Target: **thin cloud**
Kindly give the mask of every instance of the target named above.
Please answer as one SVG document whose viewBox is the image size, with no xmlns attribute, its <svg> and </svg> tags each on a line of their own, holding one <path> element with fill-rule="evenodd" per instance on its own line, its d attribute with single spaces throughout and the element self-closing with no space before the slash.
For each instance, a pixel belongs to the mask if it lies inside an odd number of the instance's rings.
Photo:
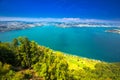
<svg viewBox="0 0 120 80">
<path fill-rule="evenodd" d="M 120 21 L 104 20 L 94 19 L 88 19 L 74 18 L 30 18 L 16 17 L 0 17 L 0 21 L 20 21 L 33 22 L 43 22 L 41 21 L 48 22 L 76 22 L 89 23 L 93 23 L 91 22 L 95 23 L 93 22 L 98 23 L 115 23 L 120 24 Z"/>
</svg>

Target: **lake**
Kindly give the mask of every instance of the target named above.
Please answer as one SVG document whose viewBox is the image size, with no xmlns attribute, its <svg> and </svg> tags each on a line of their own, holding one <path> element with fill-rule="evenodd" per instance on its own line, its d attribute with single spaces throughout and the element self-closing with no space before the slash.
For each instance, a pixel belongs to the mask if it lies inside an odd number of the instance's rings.
<svg viewBox="0 0 120 80">
<path fill-rule="evenodd" d="M 39 44 L 50 48 L 54 50 L 60 51 L 74 55 L 90 58 L 104 61 L 111 62 L 120 62 L 120 34 L 111 33 L 107 32 L 104 31 L 107 30 L 116 29 L 118 28 L 111 27 L 107 28 L 103 27 L 78 27 L 63 28 L 52 26 L 45 26 L 41 27 L 35 27 L 21 30 L 17 30 L 5 32 L 0 32 L 0 41 L 5 42 L 13 41 L 11 40 L 14 38 L 16 38 L 20 36 L 24 36 L 30 38 L 28 39 L 36 41 Z"/>
</svg>

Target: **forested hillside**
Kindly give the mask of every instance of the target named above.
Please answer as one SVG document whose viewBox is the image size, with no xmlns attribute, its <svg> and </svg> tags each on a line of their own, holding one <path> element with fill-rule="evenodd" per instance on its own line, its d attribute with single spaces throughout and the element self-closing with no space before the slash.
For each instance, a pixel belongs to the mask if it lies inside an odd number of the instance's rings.
<svg viewBox="0 0 120 80">
<path fill-rule="evenodd" d="M 20 37 L 16 39 L 15 39 L 10 43 L 4 42 L 0 42 L 0 80 L 120 80 L 120 63 L 109 63 L 96 60 L 89 59 L 71 55 L 67 54 L 57 51 L 52 50 L 43 46 L 38 45 L 37 43 L 26 38 Z"/>
</svg>

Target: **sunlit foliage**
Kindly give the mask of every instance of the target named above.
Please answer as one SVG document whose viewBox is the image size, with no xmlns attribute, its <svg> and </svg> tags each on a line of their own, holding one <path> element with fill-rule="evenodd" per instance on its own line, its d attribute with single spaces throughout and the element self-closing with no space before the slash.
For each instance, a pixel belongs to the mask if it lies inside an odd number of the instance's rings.
<svg viewBox="0 0 120 80">
<path fill-rule="evenodd" d="M 83 58 L 66 54 L 62 54 L 64 53 L 58 51 L 54 51 L 50 49 L 39 45 L 35 42 L 34 41 L 30 41 L 28 38 L 20 37 L 16 39 L 15 39 L 10 43 L 0 42 L 0 80 L 40 80 L 120 80 L 120 63 L 108 63 L 100 61 Z"/>
</svg>

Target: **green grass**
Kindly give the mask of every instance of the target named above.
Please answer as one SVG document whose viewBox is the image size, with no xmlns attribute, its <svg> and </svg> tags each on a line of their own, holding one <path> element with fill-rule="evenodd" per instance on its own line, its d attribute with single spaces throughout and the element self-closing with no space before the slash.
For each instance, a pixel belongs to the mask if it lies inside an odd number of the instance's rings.
<svg viewBox="0 0 120 80">
<path fill-rule="evenodd" d="M 75 69 L 73 70 L 83 69 L 85 67 L 89 67 L 91 69 L 95 69 L 95 65 L 98 63 L 106 63 L 99 60 L 95 60 L 87 58 L 85 58 L 77 56 L 66 54 L 62 52 L 56 51 L 55 53 L 59 54 L 58 53 L 60 54 L 60 52 L 62 56 L 63 55 L 68 63 L 70 71 L 71 70 Z"/>
</svg>

